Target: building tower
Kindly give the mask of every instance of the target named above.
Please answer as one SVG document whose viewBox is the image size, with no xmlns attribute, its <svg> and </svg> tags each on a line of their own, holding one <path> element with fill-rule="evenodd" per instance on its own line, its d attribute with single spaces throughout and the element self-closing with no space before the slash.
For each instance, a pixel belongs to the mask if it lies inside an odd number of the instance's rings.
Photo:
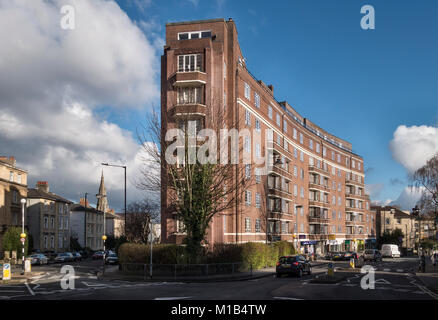
<svg viewBox="0 0 438 320">
<path fill-rule="evenodd" d="M 106 195 L 107 195 L 106 190 L 104 183 L 104 177 L 103 172 L 102 170 L 101 180 L 98 194 L 102 196 L 103 197 L 99 197 L 97 203 L 97 207 L 96 209 L 102 212 L 107 212 L 109 211 L 109 207 L 108 202 Z"/>
</svg>

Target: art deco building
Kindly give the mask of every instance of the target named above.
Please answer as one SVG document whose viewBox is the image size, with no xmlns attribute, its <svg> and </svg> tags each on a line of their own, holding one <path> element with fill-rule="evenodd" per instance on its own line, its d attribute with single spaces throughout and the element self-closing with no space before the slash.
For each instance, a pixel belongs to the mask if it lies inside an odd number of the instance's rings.
<svg viewBox="0 0 438 320">
<path fill-rule="evenodd" d="M 369 196 L 365 194 L 364 181 L 364 159 L 352 151 L 350 143 L 329 133 L 330 128 L 321 128 L 299 114 L 286 101 L 280 102 L 275 99 L 273 85 L 267 85 L 253 76 L 248 69 L 238 41 L 236 25 L 233 20 L 217 19 L 166 24 L 166 43 L 162 60 L 161 87 L 162 127 L 163 133 L 172 128 L 180 127 L 187 116 L 197 123 L 197 128 L 216 128 L 218 113 L 225 117 L 225 127 L 254 130 L 262 142 L 257 144 L 255 137 L 239 141 L 241 146 L 259 158 L 269 153 L 269 170 L 263 175 L 262 166 L 252 163 L 244 169 L 255 183 L 244 192 L 245 198 L 232 209 L 214 217 L 208 232 L 207 243 L 236 243 L 252 241 L 267 242 L 282 240 L 292 241 L 303 251 L 323 252 L 330 250 L 356 249 L 375 237 L 375 216 L 369 209 Z M 170 205 L 165 178 L 162 182 L 162 242 L 180 243 L 184 237 L 177 218 Z M 343 124 L 333 123 L 333 127 Z"/>
</svg>

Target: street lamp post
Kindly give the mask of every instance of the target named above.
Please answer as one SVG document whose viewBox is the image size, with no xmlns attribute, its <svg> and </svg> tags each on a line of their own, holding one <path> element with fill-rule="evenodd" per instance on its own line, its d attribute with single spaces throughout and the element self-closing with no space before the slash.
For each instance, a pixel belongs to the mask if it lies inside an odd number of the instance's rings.
<svg viewBox="0 0 438 320">
<path fill-rule="evenodd" d="M 21 199 L 22 209 L 22 232 L 20 236 L 20 239 L 22 243 L 22 274 L 26 273 L 25 272 L 25 244 L 26 236 L 24 226 L 24 222 L 25 218 L 24 217 L 26 200 L 27 199 Z"/>
<path fill-rule="evenodd" d="M 152 219 L 150 222 L 150 277 L 152 280 L 153 264 L 153 258 L 152 260 L 153 254 L 153 228 Z"/>
<path fill-rule="evenodd" d="M 105 275 L 105 267 L 106 249 L 106 238 L 107 240 L 106 231 L 106 213 L 104 210 L 103 215 L 103 233 L 102 237 L 103 243 L 103 275 Z M 96 197 L 99 199 L 107 197 L 106 195 L 98 194 L 96 194 Z"/>
<path fill-rule="evenodd" d="M 126 216 L 127 212 L 126 205 L 127 192 L 126 185 L 126 171 L 127 167 L 125 166 L 117 165 L 106 163 L 102 163 L 103 166 L 117 167 L 125 169 L 124 170 L 124 233 L 126 238 Z"/>
</svg>

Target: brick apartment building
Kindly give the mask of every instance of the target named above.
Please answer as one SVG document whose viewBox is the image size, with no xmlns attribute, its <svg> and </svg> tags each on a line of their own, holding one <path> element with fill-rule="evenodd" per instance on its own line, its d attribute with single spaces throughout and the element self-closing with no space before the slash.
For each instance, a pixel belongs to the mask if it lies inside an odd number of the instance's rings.
<svg viewBox="0 0 438 320">
<path fill-rule="evenodd" d="M 291 241 L 304 252 L 322 253 L 331 250 L 359 249 L 375 240 L 375 213 L 369 210 L 369 196 L 365 194 L 363 157 L 353 153 L 351 143 L 332 135 L 300 115 L 286 102 L 279 102 L 274 98 L 274 87 L 256 79 L 248 70 L 238 41 L 236 27 L 233 20 L 217 19 L 166 24 L 166 43 L 161 62 L 162 68 L 161 83 L 162 131 L 182 126 L 180 121 L 187 121 L 187 115 L 201 128 L 214 128 L 217 115 L 222 113 L 229 128 L 236 124 L 238 130 L 245 129 L 254 130 L 263 143 L 257 143 L 245 140 L 238 143 L 257 157 L 270 152 L 269 161 L 270 165 L 267 174 L 261 174 L 263 165 L 252 164 L 246 167 L 255 183 L 244 192 L 244 200 L 232 209 L 213 218 L 207 237 L 207 243 L 269 242 L 281 240 Z M 162 242 L 181 243 L 184 236 L 169 202 L 166 181 L 162 180 L 162 195 L 161 222 Z"/>
</svg>

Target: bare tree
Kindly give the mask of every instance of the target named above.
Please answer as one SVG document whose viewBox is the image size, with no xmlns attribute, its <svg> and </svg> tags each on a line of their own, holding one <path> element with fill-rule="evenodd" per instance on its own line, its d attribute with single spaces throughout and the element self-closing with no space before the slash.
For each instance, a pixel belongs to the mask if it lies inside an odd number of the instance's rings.
<svg viewBox="0 0 438 320">
<path fill-rule="evenodd" d="M 420 209 L 424 215 L 433 215 L 437 216 L 438 200 L 438 154 L 428 160 L 426 164 L 415 172 L 413 176 L 414 182 L 414 186 L 423 190 L 422 195 L 418 203 Z"/>
<path fill-rule="evenodd" d="M 127 211 L 126 232 L 126 237 L 129 242 L 138 243 L 143 243 L 145 244 L 149 242 L 149 236 L 151 232 L 151 222 L 154 223 L 158 222 L 160 217 L 159 212 L 159 205 L 147 199 L 146 200 L 134 202 L 128 205 Z"/>
<path fill-rule="evenodd" d="M 157 192 L 161 191 L 163 196 L 167 196 L 169 206 L 183 224 L 186 235 L 185 242 L 193 262 L 200 258 L 210 223 L 215 215 L 238 209 L 245 190 L 252 184 L 252 179 L 248 179 L 245 175 L 245 167 L 241 164 L 231 163 L 231 156 L 229 152 L 227 164 L 221 161 L 220 142 L 216 146 L 216 153 L 212 153 L 210 148 L 204 155 L 210 159 L 207 163 L 202 162 L 196 157 L 195 161 L 191 161 L 190 148 L 195 148 L 197 155 L 202 146 L 197 141 L 194 146 L 192 137 L 199 137 L 199 126 L 214 129 L 217 138 L 221 136 L 219 130 L 225 128 L 240 128 L 239 114 L 227 114 L 220 102 L 213 106 L 207 106 L 206 115 L 203 119 L 193 118 L 191 111 L 185 113 L 184 108 L 179 108 L 177 119 L 174 112 L 162 111 L 160 120 L 155 112 L 148 118 L 146 123 L 137 134 L 145 155 L 143 161 L 145 166 L 141 178 L 137 185 L 140 189 Z M 166 160 L 166 153 L 176 140 L 166 141 L 163 123 L 176 123 L 182 134 L 181 138 L 182 144 L 178 146 L 184 150 L 175 164 Z M 228 146 L 228 151 L 241 151 L 240 143 L 234 144 Z M 204 143 L 213 143 L 210 136 L 204 136 Z M 195 123 L 196 132 L 190 131 L 191 124 Z M 167 195 L 162 193 L 167 189 Z"/>
</svg>

